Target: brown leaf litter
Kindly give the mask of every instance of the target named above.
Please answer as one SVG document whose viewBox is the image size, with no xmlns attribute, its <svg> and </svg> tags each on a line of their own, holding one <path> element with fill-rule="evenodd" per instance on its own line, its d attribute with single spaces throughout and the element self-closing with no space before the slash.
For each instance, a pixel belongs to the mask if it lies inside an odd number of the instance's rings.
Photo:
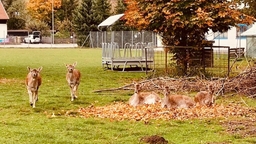
<svg viewBox="0 0 256 144">
<path fill-rule="evenodd" d="M 78 112 L 80 115 L 86 118 L 92 117 L 103 118 L 119 121 L 126 120 L 138 121 L 142 121 L 146 122 L 150 120 L 169 120 L 173 119 L 178 120 L 197 119 L 218 118 L 228 118 L 232 117 L 247 118 L 256 118 L 256 110 L 252 108 L 246 107 L 239 104 L 235 104 L 223 105 L 216 104 L 212 107 L 198 106 L 192 108 L 186 109 L 173 109 L 161 108 L 160 104 L 150 105 L 144 105 L 133 107 L 126 103 L 122 102 L 116 102 L 109 105 L 94 107 L 96 106 L 91 106 L 79 109 Z"/>
</svg>

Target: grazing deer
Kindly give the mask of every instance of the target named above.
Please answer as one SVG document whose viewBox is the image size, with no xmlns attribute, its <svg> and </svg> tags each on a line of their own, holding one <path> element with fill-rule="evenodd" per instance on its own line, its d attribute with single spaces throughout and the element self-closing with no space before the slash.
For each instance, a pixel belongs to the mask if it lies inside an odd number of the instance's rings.
<svg viewBox="0 0 256 144">
<path fill-rule="evenodd" d="M 27 75 L 25 82 L 29 96 L 29 102 L 32 107 L 35 108 L 35 104 L 37 100 L 38 102 L 38 90 L 42 82 L 42 79 L 40 75 L 40 71 L 42 70 L 42 67 L 41 67 L 37 69 L 33 69 L 29 67 L 27 67 L 27 68 L 29 72 Z"/>
<path fill-rule="evenodd" d="M 206 106 L 212 106 L 214 102 L 214 98 L 213 94 L 214 92 L 213 87 L 212 85 L 208 85 L 208 91 L 202 91 L 198 92 L 194 98 L 194 102 L 195 101 L 197 105 Z"/>
<path fill-rule="evenodd" d="M 80 83 L 81 74 L 79 70 L 75 69 L 75 67 L 77 64 L 77 62 L 76 62 L 72 64 L 67 65 L 69 64 L 66 64 L 67 71 L 66 78 L 67 81 L 70 88 L 71 97 L 71 101 L 72 101 L 77 98 L 76 92 L 77 92 L 78 87 Z"/>
<path fill-rule="evenodd" d="M 141 92 L 141 87 L 138 83 L 134 83 L 134 94 L 130 97 L 129 102 L 130 105 L 135 107 L 142 104 L 154 104 L 158 102 L 160 102 L 161 99 L 157 93 L 153 92 Z"/>
<path fill-rule="evenodd" d="M 169 88 L 170 87 L 165 87 L 164 92 L 164 97 L 161 102 L 161 105 L 163 108 L 166 107 L 170 109 L 171 108 L 190 108 L 194 106 L 195 104 L 193 100 L 193 99 L 188 96 L 182 95 L 170 95 Z"/>
</svg>

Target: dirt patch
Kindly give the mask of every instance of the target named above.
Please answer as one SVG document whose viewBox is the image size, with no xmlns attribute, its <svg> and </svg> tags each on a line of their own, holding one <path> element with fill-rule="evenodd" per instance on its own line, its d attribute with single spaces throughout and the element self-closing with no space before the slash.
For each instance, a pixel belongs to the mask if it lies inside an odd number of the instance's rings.
<svg viewBox="0 0 256 144">
<path fill-rule="evenodd" d="M 0 84 L 6 84 L 19 83 L 25 82 L 25 80 L 23 81 L 15 79 L 14 79 L 0 78 Z"/>
<path fill-rule="evenodd" d="M 223 127 L 225 127 L 227 132 L 233 135 L 237 135 L 243 137 L 248 137 L 246 136 L 252 137 L 256 137 L 256 120 L 254 119 L 247 119 L 243 120 L 236 120 L 226 121 L 222 123 Z"/>
</svg>

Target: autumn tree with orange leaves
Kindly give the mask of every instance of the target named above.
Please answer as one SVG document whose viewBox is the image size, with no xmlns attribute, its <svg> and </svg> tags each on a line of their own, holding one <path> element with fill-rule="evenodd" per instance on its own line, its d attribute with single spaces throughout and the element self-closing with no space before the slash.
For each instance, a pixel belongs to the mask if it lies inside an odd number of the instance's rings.
<svg viewBox="0 0 256 144">
<path fill-rule="evenodd" d="M 26 8 L 31 17 L 34 19 L 49 23 L 51 21 L 52 5 L 52 1 L 53 3 L 54 9 L 59 8 L 61 5 L 61 0 L 29 0 L 27 4 Z"/>
<path fill-rule="evenodd" d="M 244 14 L 240 12 L 237 8 L 237 4 L 233 2 L 226 0 L 180 0 L 126 0 L 125 2 L 127 5 L 127 10 L 125 13 L 126 24 L 133 26 L 141 30 L 148 30 L 153 31 L 157 33 L 162 36 L 163 44 L 171 46 L 202 46 L 205 41 L 205 34 L 211 30 L 214 32 L 224 32 L 240 23 L 251 24 L 256 20 L 252 17 Z M 187 54 L 183 50 L 177 49 L 170 49 L 175 54 L 177 62 L 182 69 L 183 74 L 186 74 L 187 66 L 189 59 Z"/>
<path fill-rule="evenodd" d="M 255 0 L 232 0 L 234 1 L 238 3 L 238 4 L 243 6 L 242 8 L 241 6 L 241 11 L 245 13 L 246 14 L 253 16 L 256 18 L 256 4 Z"/>
</svg>

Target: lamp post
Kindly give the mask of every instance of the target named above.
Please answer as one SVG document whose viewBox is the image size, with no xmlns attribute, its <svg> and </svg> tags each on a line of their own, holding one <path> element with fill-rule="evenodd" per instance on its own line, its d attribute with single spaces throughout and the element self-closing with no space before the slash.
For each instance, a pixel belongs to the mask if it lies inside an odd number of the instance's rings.
<svg viewBox="0 0 256 144">
<path fill-rule="evenodd" d="M 52 34 L 51 32 L 52 36 L 52 44 L 54 44 L 54 0 L 52 0 Z"/>
</svg>

